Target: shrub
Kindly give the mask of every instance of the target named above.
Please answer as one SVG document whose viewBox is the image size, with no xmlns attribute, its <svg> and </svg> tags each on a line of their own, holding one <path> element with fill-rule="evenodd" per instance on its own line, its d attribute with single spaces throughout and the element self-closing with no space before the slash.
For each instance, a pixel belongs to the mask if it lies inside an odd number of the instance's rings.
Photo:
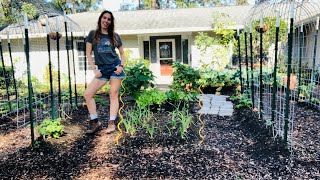
<svg viewBox="0 0 320 180">
<path fill-rule="evenodd" d="M 0 89 L 5 89 L 6 87 L 6 83 L 9 86 L 13 86 L 14 82 L 12 71 L 12 68 L 9 66 L 5 66 L 4 69 L 3 66 L 0 66 L 0 72 L 1 70 L 0 78 L 0 82 L 5 82 L 0 84 Z M 5 71 L 4 74 L 5 74 L 5 78 L 3 75 L 3 68 Z"/>
<path fill-rule="evenodd" d="M 200 75 L 198 70 L 196 70 L 190 66 L 185 64 L 175 63 L 173 65 L 174 70 L 173 77 L 173 82 L 171 86 L 174 90 L 177 90 L 187 92 L 198 92 L 197 87 L 198 89 L 198 84 L 197 82 L 199 78 L 200 80 Z"/>
<path fill-rule="evenodd" d="M 125 88 L 126 93 L 134 96 L 138 96 L 141 91 L 142 90 L 147 88 L 151 86 L 152 87 L 154 87 L 154 84 L 151 82 L 153 81 L 155 77 L 152 72 L 147 67 L 140 63 L 132 67 L 126 67 L 125 71 L 126 75 L 126 79 L 124 80 L 123 84 Z"/>
<path fill-rule="evenodd" d="M 213 71 L 210 69 L 206 69 L 202 74 L 202 78 L 199 82 L 204 86 L 202 87 L 212 87 L 217 88 L 216 91 L 219 92 L 223 89 L 221 88 L 227 87 L 236 86 L 240 84 L 239 73 L 239 71 L 233 70 L 228 70 L 226 69 L 222 72 L 217 71 Z"/>
</svg>

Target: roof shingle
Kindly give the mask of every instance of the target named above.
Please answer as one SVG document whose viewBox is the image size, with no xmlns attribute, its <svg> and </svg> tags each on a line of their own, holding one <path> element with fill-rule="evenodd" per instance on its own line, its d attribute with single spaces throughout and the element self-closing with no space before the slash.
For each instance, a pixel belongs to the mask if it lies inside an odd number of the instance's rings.
<svg viewBox="0 0 320 180">
<path fill-rule="evenodd" d="M 227 14 L 229 19 L 233 20 L 237 24 L 243 24 L 243 20 L 246 16 L 252 6 L 225 6 L 223 7 L 199 8 L 177 9 L 146 10 L 130 11 L 121 11 L 113 12 L 115 19 L 115 27 L 117 32 L 121 34 L 136 34 L 158 32 L 173 32 L 192 31 L 209 30 L 213 22 L 213 16 L 215 12 Z M 86 13 L 81 13 L 69 15 L 69 17 L 83 29 L 87 30 L 95 29 L 97 25 L 97 20 L 101 12 L 84 12 Z M 223 19 L 224 22 L 227 19 Z"/>
</svg>

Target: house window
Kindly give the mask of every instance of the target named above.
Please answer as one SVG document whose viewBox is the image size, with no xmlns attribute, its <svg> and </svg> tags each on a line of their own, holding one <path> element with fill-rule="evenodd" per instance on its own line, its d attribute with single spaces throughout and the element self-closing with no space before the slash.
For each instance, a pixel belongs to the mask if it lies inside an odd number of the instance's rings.
<svg viewBox="0 0 320 180">
<path fill-rule="evenodd" d="M 144 59 L 150 59 L 149 56 L 149 41 L 143 41 L 144 56 Z"/>
<path fill-rule="evenodd" d="M 85 50 L 86 50 L 85 46 L 85 42 L 81 41 L 77 41 L 77 45 L 78 61 L 78 66 L 80 71 L 84 71 L 85 69 L 85 64 L 87 69 L 87 70 L 92 68 L 89 65 L 87 60 L 86 59 Z"/>
</svg>

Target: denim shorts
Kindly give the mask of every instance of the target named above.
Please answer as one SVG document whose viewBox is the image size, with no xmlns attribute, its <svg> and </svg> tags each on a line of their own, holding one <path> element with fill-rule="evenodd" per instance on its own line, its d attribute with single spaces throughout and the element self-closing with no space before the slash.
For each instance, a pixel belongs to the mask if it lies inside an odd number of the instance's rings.
<svg viewBox="0 0 320 180">
<path fill-rule="evenodd" d="M 110 64 L 112 65 L 101 65 L 103 66 L 98 65 L 98 68 L 102 74 L 102 76 L 96 79 L 107 81 L 109 81 L 111 78 L 116 79 L 123 79 L 125 76 L 124 70 L 118 75 L 114 72 L 113 71 L 115 70 L 116 66 L 120 65 L 121 63 L 120 59 L 119 61 L 118 59 L 114 65 Z"/>
</svg>

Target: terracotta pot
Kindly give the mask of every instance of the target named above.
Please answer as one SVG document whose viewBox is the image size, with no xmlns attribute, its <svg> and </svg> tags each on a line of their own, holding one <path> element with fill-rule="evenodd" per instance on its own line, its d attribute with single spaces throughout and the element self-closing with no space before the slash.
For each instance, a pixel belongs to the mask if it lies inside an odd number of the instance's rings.
<svg viewBox="0 0 320 180">
<path fill-rule="evenodd" d="M 295 88 L 296 83 L 297 79 L 297 76 L 296 75 L 292 75 L 290 78 L 290 87 L 289 85 L 290 90 L 294 90 Z M 287 76 L 283 76 L 283 84 L 286 88 L 287 84 L 287 78 L 288 80 Z"/>
<path fill-rule="evenodd" d="M 62 34 L 60 33 L 58 33 L 58 39 L 57 36 L 56 32 L 50 32 L 49 35 L 50 38 L 54 40 L 60 39 L 62 36 Z"/>
<path fill-rule="evenodd" d="M 263 33 L 267 32 L 270 28 L 269 25 L 264 24 L 262 27 L 262 33 Z M 260 25 L 259 25 L 255 27 L 256 31 L 260 33 Z"/>
</svg>

